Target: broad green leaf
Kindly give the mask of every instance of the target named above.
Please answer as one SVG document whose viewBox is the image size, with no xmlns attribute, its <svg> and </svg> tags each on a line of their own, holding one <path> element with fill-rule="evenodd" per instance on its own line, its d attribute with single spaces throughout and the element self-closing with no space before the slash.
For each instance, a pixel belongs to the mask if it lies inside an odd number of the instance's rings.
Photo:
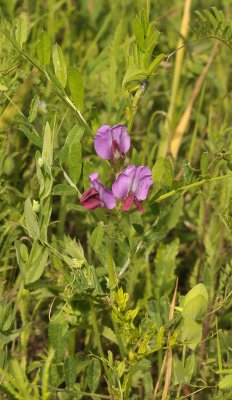
<svg viewBox="0 0 232 400">
<path fill-rule="evenodd" d="M 209 157 L 208 153 L 204 152 L 203 152 L 201 156 L 200 163 L 201 172 L 202 176 L 206 176 L 208 171 L 209 161 Z"/>
<path fill-rule="evenodd" d="M 202 325 L 189 318 L 184 318 L 181 322 L 178 328 L 180 331 L 180 340 L 186 344 L 190 349 L 195 350 L 196 346 L 200 343 L 202 336 Z"/>
<path fill-rule="evenodd" d="M 228 375 L 224 377 L 220 380 L 218 385 L 219 387 L 219 389 L 224 390 L 231 390 L 232 388 L 232 374 L 231 374 L 229 375 Z"/>
<path fill-rule="evenodd" d="M 140 213 L 136 211 L 129 215 L 130 222 L 133 227 L 138 234 L 141 235 L 143 234 L 144 230 L 143 225 L 143 221 Z"/>
<path fill-rule="evenodd" d="M 24 243 L 20 243 L 17 239 L 15 242 L 15 244 L 16 256 L 20 271 L 22 275 L 23 279 L 25 279 L 26 267 L 26 263 L 27 265 L 29 255 L 28 254 L 28 250 Z"/>
<path fill-rule="evenodd" d="M 161 295 L 169 295 L 173 288 L 175 281 L 175 277 L 176 259 L 179 249 L 179 241 L 180 240 L 176 239 L 170 243 L 166 245 L 162 243 L 158 248 L 155 260 L 155 269 L 154 286 L 154 290 L 155 296 L 158 300 Z"/>
<path fill-rule="evenodd" d="M 157 56 L 154 61 L 151 62 L 152 55 L 153 55 L 154 50 L 161 32 L 157 31 L 155 27 L 153 27 L 154 31 L 149 33 L 149 37 L 146 38 L 145 54 L 144 55 L 143 59 L 144 65 L 149 71 L 149 75 L 151 76 L 153 75 L 152 71 L 152 69 L 154 73 L 156 65 L 159 64 L 159 55 L 157 60 Z M 149 31 L 151 31 L 152 30 L 151 23 L 150 26 Z M 155 65 L 152 63 L 155 61 Z"/>
<path fill-rule="evenodd" d="M 33 131 L 25 125 L 21 124 L 19 124 L 19 130 L 23 132 L 28 139 L 35 145 L 41 148 L 42 146 L 42 138 L 36 133 L 38 132 Z"/>
<path fill-rule="evenodd" d="M 200 295 L 198 295 L 191 300 L 187 302 L 184 306 L 182 314 L 184 318 L 187 317 L 196 320 L 203 318 L 207 310 L 207 303 L 204 296 Z"/>
<path fill-rule="evenodd" d="M 12 341 L 13 341 L 23 332 L 21 331 L 23 330 L 20 329 L 16 330 L 9 334 L 9 333 L 5 335 L 0 332 L 0 341 L 2 346 L 6 345 Z"/>
<path fill-rule="evenodd" d="M 69 150 L 74 142 L 78 143 L 80 142 L 82 138 L 84 133 L 84 129 L 78 124 L 77 124 L 73 126 L 73 127 L 66 137 L 65 144 L 60 151 L 59 155 L 59 159 L 60 163 L 65 163 L 63 162 L 68 161 L 69 151 Z"/>
<path fill-rule="evenodd" d="M 196 298 L 198 295 L 203 296 L 207 304 L 208 300 L 208 293 L 206 288 L 204 284 L 200 283 L 195 286 L 188 292 L 184 298 L 182 305 L 182 306 L 186 306 L 191 300 Z"/>
<path fill-rule="evenodd" d="M 68 347 L 68 336 L 69 338 L 68 329 L 68 322 L 64 313 L 59 316 L 53 316 L 51 321 L 49 322 L 48 331 L 49 340 L 51 344 L 55 351 L 55 358 L 57 362 L 61 362 L 63 358 L 65 352 Z"/>
<path fill-rule="evenodd" d="M 165 54 L 161 54 L 157 56 L 150 65 L 149 68 L 149 75 L 153 75 L 161 62 L 162 62 L 165 57 Z"/>
<path fill-rule="evenodd" d="M 66 93 L 62 84 L 55 74 L 53 73 L 52 69 L 49 64 L 48 66 L 45 66 L 45 70 L 47 78 L 50 82 L 58 94 L 65 97 L 66 95 Z"/>
<path fill-rule="evenodd" d="M 77 372 L 76 374 L 77 366 L 78 361 L 73 357 L 70 356 L 66 358 L 64 364 L 64 374 L 67 387 L 70 389 L 73 387 L 76 382 L 76 380 Z"/>
<path fill-rule="evenodd" d="M 190 354 L 189 357 L 186 358 L 185 365 L 185 369 L 187 372 L 188 382 L 189 384 L 193 375 L 196 361 L 196 357 L 194 353 L 192 354 Z"/>
<path fill-rule="evenodd" d="M 118 344 L 118 342 L 115 334 L 112 329 L 107 326 L 105 326 L 103 327 L 102 336 L 104 337 L 110 341 L 114 343 Z"/>
<path fill-rule="evenodd" d="M 152 169 L 152 175 L 153 179 L 156 184 L 160 184 L 162 183 L 165 185 L 171 186 L 173 179 L 173 171 L 171 163 L 169 159 L 168 158 L 160 157 L 156 162 Z"/>
<path fill-rule="evenodd" d="M 69 175 L 71 179 L 75 185 L 78 183 L 81 173 L 82 167 L 82 148 L 80 143 L 79 142 L 75 142 L 70 146 L 69 151 L 68 162 L 69 174 Z"/>
<path fill-rule="evenodd" d="M 36 95 L 33 99 L 30 106 L 29 116 L 28 118 L 30 122 L 33 122 L 35 119 L 37 115 L 38 108 L 40 100 L 38 95 Z"/>
<path fill-rule="evenodd" d="M 78 68 L 74 67 L 70 67 L 69 71 L 68 72 L 68 83 L 71 95 L 72 100 L 77 109 L 81 111 L 83 110 L 84 102 L 84 88 L 82 76 Z"/>
<path fill-rule="evenodd" d="M 90 239 L 90 243 L 92 247 L 95 251 L 98 251 L 102 243 L 103 238 L 104 234 L 104 231 L 102 226 L 101 224 L 97 226 L 92 233 Z"/>
<path fill-rule="evenodd" d="M 172 381 L 173 385 L 181 384 L 185 384 L 188 383 L 188 377 L 187 372 L 184 367 L 182 363 L 178 358 L 179 357 L 174 357 L 173 360 L 172 377 Z"/>
<path fill-rule="evenodd" d="M 173 369 L 172 367 L 173 375 L 172 380 L 174 385 L 181 384 L 189 384 L 191 380 L 194 371 L 195 363 L 195 356 L 196 355 L 192 354 L 185 360 L 185 365 L 183 365 L 181 361 L 176 357 L 173 358 Z"/>
<path fill-rule="evenodd" d="M 66 64 L 62 50 L 58 44 L 56 44 L 53 46 L 52 53 L 52 57 L 55 74 L 57 78 L 61 84 L 63 88 L 65 88 L 67 81 L 67 69 Z"/>
<path fill-rule="evenodd" d="M 62 246 L 66 255 L 70 256 L 73 260 L 76 267 L 81 267 L 86 261 L 84 254 L 84 251 L 82 247 L 80 242 L 78 242 L 74 239 L 69 238 L 71 237 L 66 236 L 65 235 L 62 244 Z"/>
<path fill-rule="evenodd" d="M 142 50 L 144 49 L 145 40 L 144 39 L 144 34 L 143 27 L 137 17 L 134 20 L 134 25 L 133 23 L 134 29 L 134 31 L 137 43 L 139 48 Z"/>
<path fill-rule="evenodd" d="M 31 200 L 28 198 L 25 202 L 24 211 L 26 227 L 28 231 L 29 236 L 34 239 L 38 239 L 40 235 L 40 231 L 36 216 L 36 215 L 33 210 Z"/>
<path fill-rule="evenodd" d="M 33 247 L 26 266 L 25 277 L 25 284 L 30 284 L 37 281 L 40 278 L 44 271 L 44 269 L 47 263 L 48 255 L 48 250 L 42 246 L 37 243 L 36 243 L 34 249 Z"/>
<path fill-rule="evenodd" d="M 101 364 L 99 360 L 97 359 L 93 359 L 89 366 L 87 370 L 87 383 L 90 390 L 90 391 L 94 393 L 96 390 L 98 386 L 100 380 L 101 374 Z"/>
<path fill-rule="evenodd" d="M 93 164 L 91 162 L 87 161 L 84 163 L 83 170 L 83 181 L 84 189 L 86 190 L 90 187 L 89 178 L 89 174 L 91 174 L 94 170 Z"/>
<path fill-rule="evenodd" d="M 64 184 L 58 184 L 53 187 L 53 191 L 52 194 L 55 195 L 59 195 L 72 196 L 77 195 L 77 191 L 72 187 L 70 185 Z"/>
<path fill-rule="evenodd" d="M 70 131 L 66 139 L 66 144 L 69 146 L 71 146 L 73 142 L 80 142 L 82 138 L 84 133 L 84 129 L 78 124 L 77 124 L 73 126 L 73 127 Z"/>
<path fill-rule="evenodd" d="M 127 92 L 132 92 L 136 91 L 140 87 L 142 83 L 147 77 L 147 71 L 139 65 L 129 65 L 129 66 L 126 71 L 122 84 L 123 89 Z"/>
<path fill-rule="evenodd" d="M 49 64 L 50 63 L 51 53 L 51 41 L 50 37 L 48 33 L 44 31 L 42 31 L 39 35 L 37 45 L 37 51 L 39 63 L 42 67 Z"/>
<path fill-rule="evenodd" d="M 14 320 L 15 314 L 13 310 L 12 304 L 8 299 L 8 303 L 3 300 L 1 300 L 0 303 L 0 331 L 4 332 L 9 330 Z"/>
<path fill-rule="evenodd" d="M 20 18 L 18 21 L 15 33 L 15 36 L 16 40 L 21 48 L 26 41 L 28 36 L 28 24 L 25 18 Z"/>
<path fill-rule="evenodd" d="M 8 89 L 8 87 L 7 87 L 3 84 L 0 83 L 0 91 L 7 91 Z"/>
</svg>

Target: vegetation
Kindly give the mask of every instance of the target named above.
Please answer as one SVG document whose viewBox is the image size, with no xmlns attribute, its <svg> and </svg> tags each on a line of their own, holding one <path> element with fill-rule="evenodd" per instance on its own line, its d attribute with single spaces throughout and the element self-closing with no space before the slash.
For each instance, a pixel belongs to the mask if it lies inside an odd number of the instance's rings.
<svg viewBox="0 0 232 400">
<path fill-rule="evenodd" d="M 67 0 L 31 1 L 1 0 L 0 27 L 0 319 L 0 398 L 12 400 L 65 400 L 69 399 L 154 400 L 188 399 L 195 400 L 230 400 L 232 395 L 232 262 L 232 124 L 231 101 L 232 1 L 165 0 L 161 2 L 137 0 Z M 96 136 L 103 125 L 122 125 L 130 137 L 130 149 L 124 150 L 125 144 L 113 140 L 111 156 L 103 158 L 96 144 Z M 148 181 L 138 180 L 138 185 L 148 186 L 143 194 L 128 184 L 126 196 L 118 194 L 122 187 L 119 181 L 132 164 L 137 172 L 140 166 L 146 166 Z M 105 187 L 112 189 L 117 202 L 115 208 L 102 201 Z M 96 172 L 104 185 L 100 188 Z"/>
</svg>

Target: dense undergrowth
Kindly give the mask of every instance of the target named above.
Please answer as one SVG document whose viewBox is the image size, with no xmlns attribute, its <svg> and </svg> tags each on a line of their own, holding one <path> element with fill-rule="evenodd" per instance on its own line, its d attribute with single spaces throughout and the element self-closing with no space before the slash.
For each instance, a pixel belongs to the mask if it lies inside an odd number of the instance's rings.
<svg viewBox="0 0 232 400">
<path fill-rule="evenodd" d="M 232 282 L 232 156 L 231 72 L 232 68 L 232 1 L 166 0 L 160 2 L 133 0 L 91 0 L 29 1 L 1 0 L 0 32 L 0 327 L 0 398 L 13 400 L 82 399 L 154 399 L 230 400 L 232 396 Z M 99 201 L 97 189 L 90 191 L 89 175 L 97 171 L 102 182 L 110 189 L 113 182 L 128 165 L 145 166 L 151 170 L 153 181 L 145 200 L 128 195 L 111 210 L 103 207 L 88 211 L 83 205 L 90 201 Z M 100 158 L 94 147 L 95 136 L 102 125 L 125 125 L 130 138 L 130 149 L 123 156 L 117 141 L 111 159 Z"/>
</svg>

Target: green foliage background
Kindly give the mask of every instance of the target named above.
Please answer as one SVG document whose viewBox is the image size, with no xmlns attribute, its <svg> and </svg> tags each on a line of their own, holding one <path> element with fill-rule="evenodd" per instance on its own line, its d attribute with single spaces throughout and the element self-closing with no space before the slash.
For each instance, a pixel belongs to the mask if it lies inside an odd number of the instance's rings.
<svg viewBox="0 0 232 400">
<path fill-rule="evenodd" d="M 231 285 L 232 185 L 231 96 L 232 0 L 215 1 L 193 0 L 191 5 L 190 28 L 180 69 L 180 81 L 173 101 L 173 82 L 177 82 L 176 61 L 180 29 L 185 1 L 176 0 L 150 3 L 139 0 L 90 0 L 30 1 L 0 0 L 0 318 L 0 395 L 2 399 L 153 399 L 231 399 L 232 378 L 231 361 L 232 342 L 231 329 L 232 318 Z M 93 149 L 93 138 L 100 125 L 124 123 L 131 132 L 132 149 L 125 163 L 148 166 L 152 169 L 154 184 L 142 215 L 133 210 L 129 214 L 99 209 L 89 213 L 79 205 L 80 194 L 89 187 L 88 174 L 97 170 L 104 183 L 109 186 L 114 174 L 108 162 L 98 158 Z M 194 102 L 177 156 L 173 158 L 171 143 L 209 58 L 215 51 L 215 55 Z M 145 94 L 140 90 L 144 80 L 148 84 Z M 169 382 L 170 364 L 164 362 L 170 355 L 172 368 Z M 157 394 L 153 394 L 159 377 L 160 382 Z M 178 276 L 178 294 L 173 295 Z M 170 119 L 170 103 L 175 109 Z M 165 381 L 169 389 L 165 395 Z"/>
</svg>

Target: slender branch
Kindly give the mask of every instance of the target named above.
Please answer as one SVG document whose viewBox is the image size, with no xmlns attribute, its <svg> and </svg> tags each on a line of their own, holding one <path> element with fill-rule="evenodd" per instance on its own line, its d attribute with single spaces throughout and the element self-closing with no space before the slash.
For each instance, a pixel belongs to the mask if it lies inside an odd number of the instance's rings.
<svg viewBox="0 0 232 400">
<path fill-rule="evenodd" d="M 182 187 L 171 191 L 162 195 L 155 199 L 156 202 L 160 202 L 160 201 L 170 197 L 173 195 L 178 193 L 179 192 L 183 192 L 196 187 L 203 185 L 203 184 L 208 182 L 209 183 L 215 181 L 216 181 L 227 178 L 232 178 L 232 173 L 228 174 L 211 178 L 205 178 L 197 182 L 191 183 L 193 184 L 187 185 Z"/>
<path fill-rule="evenodd" d="M 180 30 L 180 38 L 177 44 L 177 48 L 178 52 L 176 52 L 176 59 L 174 69 L 172 84 L 171 97 L 169 107 L 167 114 L 167 120 L 165 124 L 164 135 L 163 140 L 159 149 L 159 156 L 165 156 L 167 152 L 169 144 L 171 134 L 173 127 L 173 120 L 175 112 L 176 100 L 177 96 L 183 67 L 183 63 L 185 51 L 185 41 L 188 35 L 189 28 L 190 12 L 191 4 L 192 0 L 185 0 L 184 10 Z M 170 121 L 170 127 L 167 122 Z"/>
<path fill-rule="evenodd" d="M 153 400 L 156 400 L 157 394 L 161 380 L 161 379 L 163 375 L 166 362 L 167 358 L 167 352 L 165 352 L 165 353 L 162 364 L 159 376 L 157 381 L 156 384 L 153 395 Z"/>
<path fill-rule="evenodd" d="M 218 49 L 218 43 L 217 41 L 214 45 L 212 52 L 203 70 L 196 83 L 192 94 L 188 104 L 183 115 L 182 116 L 178 125 L 174 133 L 170 146 L 171 152 L 174 158 L 176 158 L 181 144 L 182 138 L 185 132 L 189 122 L 194 104 L 199 94 L 202 87 L 204 81 L 208 72 L 217 53 Z"/>
<path fill-rule="evenodd" d="M 96 312 L 93 300 L 90 300 L 90 305 L 92 320 L 93 328 L 95 337 L 97 344 L 99 354 L 101 358 L 102 363 L 107 377 L 109 386 L 111 387 L 112 385 L 112 381 L 111 376 L 108 369 L 107 365 L 105 361 L 105 358 L 101 342 L 100 335 L 98 327 L 97 322 Z"/>
</svg>

